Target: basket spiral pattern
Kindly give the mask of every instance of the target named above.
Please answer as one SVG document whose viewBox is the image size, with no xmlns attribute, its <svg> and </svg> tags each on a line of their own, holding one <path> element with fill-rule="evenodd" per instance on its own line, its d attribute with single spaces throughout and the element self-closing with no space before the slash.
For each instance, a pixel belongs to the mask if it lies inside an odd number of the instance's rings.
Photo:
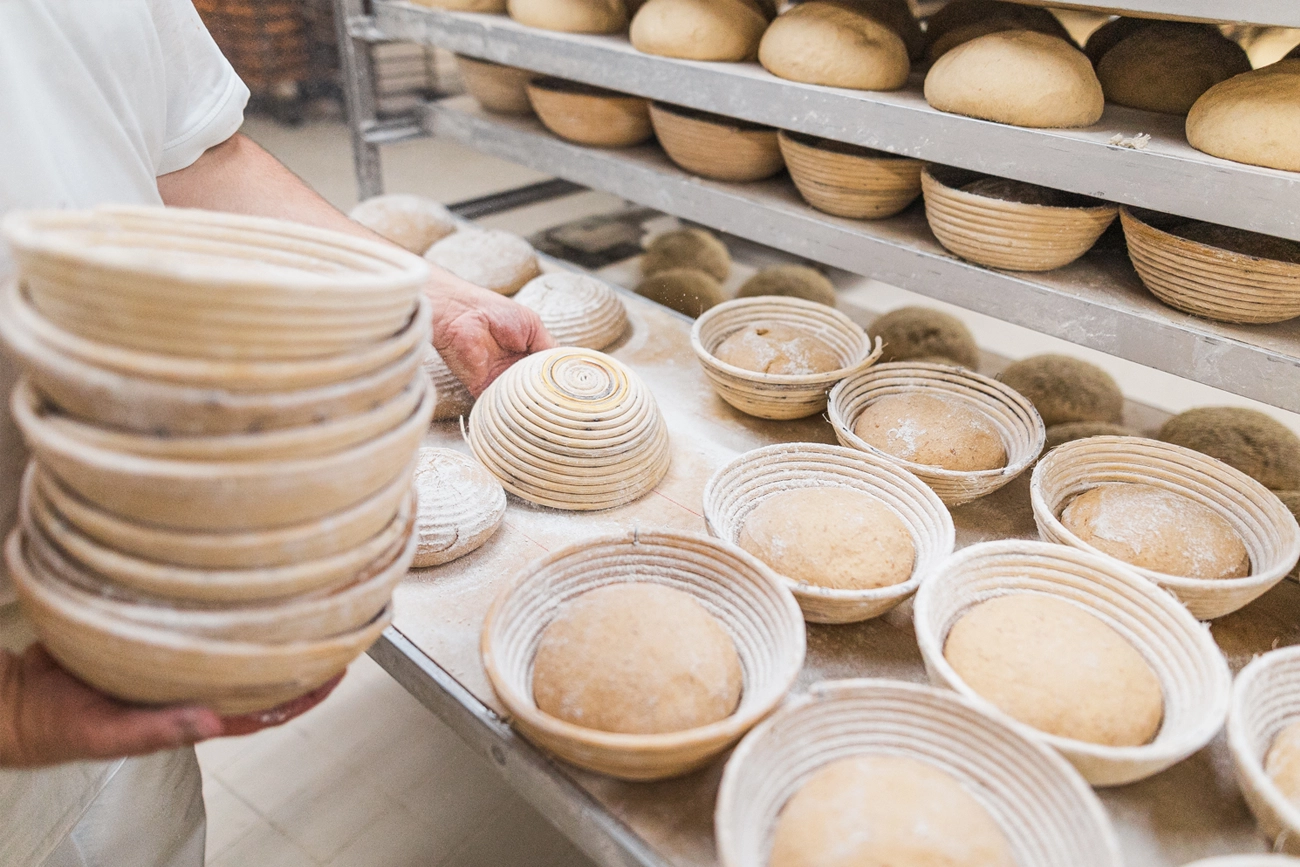
<svg viewBox="0 0 1300 867">
<path fill-rule="evenodd" d="M 533 279 L 515 295 L 514 300 L 536 312 L 558 345 L 602 350 L 619 339 L 627 329 L 628 319 L 626 309 L 615 291 L 603 281 L 587 275 L 567 272 L 552 272 Z"/>
<path fill-rule="evenodd" d="M 1259 656 L 1241 671 L 1234 685 L 1228 723 L 1228 741 L 1238 781 L 1246 801 L 1262 832 L 1275 843 L 1275 850 L 1300 856 L 1300 808 L 1286 798 L 1264 771 L 1264 760 L 1275 738 L 1283 729 L 1300 720 L 1300 647 L 1288 647 Z"/>
</svg>

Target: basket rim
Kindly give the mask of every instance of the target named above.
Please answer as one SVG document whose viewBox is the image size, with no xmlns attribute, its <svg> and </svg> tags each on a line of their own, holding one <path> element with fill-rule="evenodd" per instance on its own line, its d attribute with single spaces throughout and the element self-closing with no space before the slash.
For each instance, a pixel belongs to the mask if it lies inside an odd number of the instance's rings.
<svg viewBox="0 0 1300 867">
<path fill-rule="evenodd" d="M 1268 263 L 1281 269 L 1292 270 L 1300 276 L 1300 263 L 1293 263 L 1239 252 L 1182 237 L 1156 226 L 1144 219 L 1139 212 L 1149 210 L 1126 205 L 1120 205 L 1120 217 L 1127 238 L 1129 224 L 1135 224 L 1143 231 L 1149 232 L 1158 239 L 1165 250 L 1177 250 L 1181 247 L 1185 250 L 1196 250 L 1200 252 L 1212 251 L 1216 257 L 1225 257 L 1250 266 L 1260 263 Z"/>
<path fill-rule="evenodd" d="M 1300 808 L 1284 796 L 1263 768 L 1266 755 L 1257 756 L 1248 733 L 1249 722 L 1245 707 L 1247 698 L 1259 679 L 1267 675 L 1274 666 L 1300 658 L 1300 645 L 1292 645 L 1258 655 L 1239 672 L 1233 685 L 1227 724 L 1227 741 L 1237 772 L 1246 777 L 1254 788 L 1264 799 L 1268 806 L 1290 830 L 1300 830 Z"/>
<path fill-rule="evenodd" d="M 1114 203 L 1075 206 L 1065 205 L 1048 205 L 1020 202 L 979 195 L 947 185 L 930 171 L 936 164 L 932 162 L 926 162 L 921 173 L 923 192 L 929 183 L 942 190 L 944 195 L 951 196 L 954 200 L 972 205 L 987 207 L 989 202 L 998 202 L 1004 205 L 1012 206 L 1011 210 L 1023 209 L 1026 214 L 1047 214 L 1086 213 L 1098 216 L 1109 214 L 1114 217 L 1120 207 Z M 999 177 L 983 173 L 978 173 L 986 177 Z"/>
</svg>

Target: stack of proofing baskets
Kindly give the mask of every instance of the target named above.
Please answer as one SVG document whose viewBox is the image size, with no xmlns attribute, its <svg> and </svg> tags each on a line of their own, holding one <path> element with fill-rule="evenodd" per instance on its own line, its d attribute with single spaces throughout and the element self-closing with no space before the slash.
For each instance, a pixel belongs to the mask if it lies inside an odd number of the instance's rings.
<svg viewBox="0 0 1300 867">
<path fill-rule="evenodd" d="M 420 258 L 379 243 L 274 220 L 163 208 L 115 208 L 90 211 L 14 213 L 0 227 L 14 254 L 19 274 L 0 297 L 0 338 L 24 371 L 10 405 L 33 456 L 24 478 L 19 526 L 6 541 L 5 559 L 25 611 L 49 652 L 81 679 L 121 699 L 147 703 L 198 702 L 229 715 L 273 708 L 328 681 L 371 644 L 391 619 L 391 594 L 414 555 L 413 463 L 436 399 L 421 369 L 431 318 L 421 292 L 428 268 Z"/>
</svg>

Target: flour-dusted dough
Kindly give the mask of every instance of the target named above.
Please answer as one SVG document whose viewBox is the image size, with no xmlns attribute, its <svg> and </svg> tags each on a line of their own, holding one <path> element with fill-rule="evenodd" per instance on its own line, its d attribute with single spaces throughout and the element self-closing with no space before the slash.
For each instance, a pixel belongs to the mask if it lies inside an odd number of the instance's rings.
<svg viewBox="0 0 1300 867">
<path fill-rule="evenodd" d="M 1023 359 L 1009 365 L 997 378 L 1030 401 L 1038 411 L 1046 426 L 1079 421 L 1121 423 L 1124 398 L 1115 380 L 1101 368 L 1073 357 L 1053 354 L 1044 354 Z"/>
<path fill-rule="evenodd" d="M 435 389 L 436 401 L 433 417 L 433 421 L 443 421 L 456 418 L 468 414 L 474 403 L 474 398 L 464 384 L 455 375 L 436 351 L 430 349 L 422 366 L 425 373 L 430 379 Z"/>
<path fill-rule="evenodd" d="M 969 329 L 957 318 L 941 311 L 929 308 L 915 306 L 896 309 L 881 316 L 872 323 L 868 333 L 882 341 L 883 351 L 880 362 L 888 362 L 937 358 L 942 361 L 974 369 L 978 366 L 979 350 Z"/>
<path fill-rule="evenodd" d="M 1250 62 L 1244 50 L 1211 26 L 1181 22 L 1151 22 L 1120 41 L 1102 56 L 1096 68 L 1107 100 L 1125 106 L 1163 113 L 1186 114 L 1198 98 L 1213 85 L 1251 69 Z"/>
<path fill-rule="evenodd" d="M 1242 163 L 1300 172 L 1300 58 L 1286 60 L 1236 76 L 1211 88 L 1200 97 L 1189 113 L 1186 124 L 1186 134 L 1190 144 L 1205 153 Z"/>
<path fill-rule="evenodd" d="M 1085 542 L 1110 555 L 1135 565 L 1176 576 L 1207 579 L 1244 577 L 1250 573 L 1250 559 L 1240 534 L 1222 517 L 1207 507 L 1179 494 L 1149 485 L 1130 483 L 1109 483 L 1097 486 L 1075 497 L 1064 509 L 1060 519 L 1065 527 Z"/>
<path fill-rule="evenodd" d="M 415 477 L 418 500 L 418 512 L 415 530 L 418 540 L 413 567 L 423 568 L 446 563 L 472 552 L 484 544 L 499 528 L 507 506 L 505 493 L 500 483 L 475 458 L 446 448 L 420 448 Z"/>
<path fill-rule="evenodd" d="M 1147 743 L 1158 733 L 1163 717 L 1163 695 L 1159 679 L 1141 653 L 1115 629 L 1079 605 L 1041 593 L 1021 592 L 988 599 L 963 614 L 949 631 L 943 656 L 968 686 L 1010 716 L 1038 730 L 1061 737 L 1112 746 L 1135 746 Z"/>
<path fill-rule="evenodd" d="M 451 213 L 441 204 L 425 197 L 409 194 L 389 194 L 372 197 L 356 205 L 349 214 L 350 218 L 392 242 L 418 255 L 423 254 L 435 242 L 455 232 L 458 227 Z"/>
<path fill-rule="evenodd" d="M 924 87 L 926 101 L 935 109 L 1007 124 L 1038 128 L 1067 128 L 1088 126 L 1099 121 L 1104 107 L 1103 90 L 1086 56 L 1064 39 L 1032 31 L 1004 31 L 975 38 L 942 55 L 927 74 Z"/>
<path fill-rule="evenodd" d="M 924 761 L 906 756 L 867 753 L 836 760 L 818 769 L 783 806 L 775 827 L 769 867 L 1016 867 L 1006 836 L 994 819 L 956 777 Z"/>
<path fill-rule="evenodd" d="M 424 255 L 427 260 L 473 284 L 506 295 L 512 295 L 540 272 L 535 251 L 522 237 L 501 230 L 463 229 L 462 230 L 434 244 Z"/>
<path fill-rule="evenodd" d="M 1266 773 L 1288 801 L 1300 809 L 1300 722 L 1292 722 L 1283 728 L 1275 737 L 1266 755 L 1264 765 Z"/>
<path fill-rule="evenodd" d="M 971 404 L 957 397 L 939 396 L 917 392 L 886 396 L 868 405 L 855 422 L 854 433 L 870 445 L 890 455 L 919 464 L 966 472 L 1000 469 L 1006 466 L 1007 458 L 1003 440 L 991 419 Z"/>
<path fill-rule="evenodd" d="M 671 268 L 651 274 L 637 286 L 636 293 L 691 317 L 696 317 L 726 299 L 721 284 L 709 274 L 692 268 Z"/>
<path fill-rule="evenodd" d="M 637 12 L 630 25 L 630 41 L 636 49 L 648 54 L 694 60 L 739 62 L 752 59 L 756 56 L 761 38 L 768 24 L 767 19 L 756 6 L 742 0 L 648 0 Z"/>
<path fill-rule="evenodd" d="M 653 238 L 647 245 L 641 260 L 641 268 L 644 275 L 648 276 L 670 269 L 687 268 L 703 271 L 719 282 L 727 280 L 732 264 L 728 249 L 723 242 L 706 230 L 691 227 L 663 233 Z"/>
<path fill-rule="evenodd" d="M 865 90 L 896 90 L 906 83 L 910 68 L 906 45 L 896 32 L 871 16 L 848 5 L 826 0 L 812 0 L 794 7 L 777 18 L 763 35 L 758 54 L 761 65 L 778 77 L 806 83 Z"/>
<path fill-rule="evenodd" d="M 795 488 L 765 497 L 744 519 L 736 542 L 779 573 L 799 583 L 838 589 L 874 589 L 903 583 L 910 579 L 915 563 L 915 547 L 910 532 L 899 516 L 880 500 L 863 491 L 837 486 Z"/>
<path fill-rule="evenodd" d="M 1300 438 L 1286 426 L 1265 413 L 1252 409 L 1232 407 L 1197 407 L 1167 419 L 1157 435 L 1160 440 L 1195 450 L 1222 461 L 1253 478 L 1272 490 L 1300 490 Z"/>
<path fill-rule="evenodd" d="M 572 602 L 543 631 L 533 665 L 533 693 L 539 709 L 552 716 L 588 728 L 610 732 L 645 734 L 683 731 L 726 719 L 738 706 L 743 680 L 739 658 L 732 639 L 716 618 L 688 593 L 653 582 L 615 584 L 588 591 Z"/>
<path fill-rule="evenodd" d="M 623 0 L 508 0 L 507 9 L 511 18 L 525 25 L 551 31 L 604 34 L 622 32 L 628 25 L 627 8 Z"/>
<path fill-rule="evenodd" d="M 800 375 L 830 372 L 843 367 L 842 359 L 832 346 L 806 330 L 776 321 L 760 321 L 750 323 L 730 334 L 714 349 L 713 354 L 719 361 L 747 370 L 761 373 L 784 375 Z"/>
<path fill-rule="evenodd" d="M 804 266 L 787 264 L 772 266 L 761 270 L 745 281 L 737 291 L 737 297 L 783 296 L 800 298 L 833 307 L 837 305 L 834 286 L 828 278 L 817 270 Z"/>
<path fill-rule="evenodd" d="M 561 346 L 577 346 L 599 350 L 606 348 L 625 332 L 628 322 L 626 309 L 615 291 L 602 281 L 588 275 L 562 271 L 540 275 L 528 283 L 514 296 L 517 302 L 535 311 L 557 344 Z"/>
</svg>

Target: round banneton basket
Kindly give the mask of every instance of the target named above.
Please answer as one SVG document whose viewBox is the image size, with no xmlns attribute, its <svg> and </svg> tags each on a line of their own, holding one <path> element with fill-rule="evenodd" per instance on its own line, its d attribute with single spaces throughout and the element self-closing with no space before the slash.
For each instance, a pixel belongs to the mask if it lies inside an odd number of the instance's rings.
<svg viewBox="0 0 1300 867">
<path fill-rule="evenodd" d="M 417 257 L 395 247 L 305 225 L 258 217 L 184 209 L 114 207 L 85 211 L 33 211 L 13 213 L 3 221 L 3 230 L 34 306 L 61 327 L 88 339 L 148 352 L 221 359 L 286 359 L 347 352 L 381 340 L 401 329 L 413 313 L 429 267 Z"/>
<path fill-rule="evenodd" d="M 932 490 L 913 475 L 884 459 L 840 446 L 806 443 L 770 445 L 742 454 L 716 472 L 705 485 L 704 516 L 709 532 L 734 544 L 748 514 L 766 498 L 778 493 L 808 487 L 844 487 L 865 493 L 885 503 L 907 525 L 915 551 L 915 564 L 910 579 L 897 585 L 865 590 L 834 589 L 799 582 L 778 573 L 795 595 L 807 621 L 821 623 L 848 623 L 880 616 L 913 594 L 924 579 L 954 550 L 955 531 L 950 513 Z"/>
<path fill-rule="evenodd" d="M 595 510 L 611 508 L 637 499 L 655 487 L 667 472 L 670 458 L 668 431 L 653 397 L 639 377 L 615 359 L 593 350 L 559 347 L 529 356 L 506 371 L 481 395 L 470 414 L 467 438 L 474 455 L 498 478 L 507 491 L 533 503 L 565 510 Z"/>
<path fill-rule="evenodd" d="M 1095 786 L 1119 785 L 1143 779 L 1175 764 L 1206 745 L 1221 730 L 1227 711 L 1232 678 L 1226 661 L 1208 631 L 1172 597 L 1118 562 L 1065 546 L 1018 540 L 980 543 L 956 552 L 922 585 L 916 596 L 914 622 L 918 642 L 931 682 L 956 690 L 987 713 L 1057 750 Z M 1047 734 L 1014 719 L 978 694 L 957 675 L 942 653 L 951 627 L 967 610 L 991 598 L 1013 593 L 1041 593 L 1075 603 L 1113 628 L 1139 652 L 1157 675 L 1163 692 L 1164 716 L 1159 732 L 1149 744 L 1126 747 L 1107 746 Z"/>
<path fill-rule="evenodd" d="M 100 509 L 128 521 L 171 529 L 223 532 L 273 529 L 301 524 L 341 512 L 373 496 L 407 470 L 431 419 L 433 392 L 426 384 L 421 404 L 403 423 L 372 439 L 336 453 L 311 458 L 240 461 L 192 461 L 145 457 L 108 450 L 72 437 L 51 425 L 43 409 L 21 400 L 23 392 L 15 392 L 11 405 L 15 419 L 37 461 L 73 493 Z"/>
<path fill-rule="evenodd" d="M 84 606 L 53 588 L 48 580 L 29 567 L 21 530 L 14 530 L 6 541 L 6 562 L 24 611 L 45 647 L 66 669 L 96 688 L 127 701 L 149 704 L 200 703 L 225 716 L 252 713 L 275 707 L 318 687 L 343 670 L 372 644 L 392 619 L 391 605 L 359 629 L 333 637 L 280 644 L 198 638 L 121 621 Z"/>
<path fill-rule="evenodd" d="M 805 652 L 805 630 L 799 608 L 790 592 L 772 571 L 742 550 L 703 535 L 666 531 L 645 533 L 633 532 L 586 540 L 550 554 L 529 566 L 498 596 L 486 618 L 482 635 L 483 662 L 496 692 L 509 711 L 513 723 L 527 738 L 575 765 L 624 779 L 648 780 L 680 775 L 701 766 L 731 745 L 782 701 L 802 666 Z M 742 666 L 743 690 L 740 705 L 731 716 L 716 723 L 680 732 L 644 735 L 595 731 L 550 716 L 537 709 L 533 696 L 531 668 L 542 633 L 568 603 L 585 592 L 613 583 L 652 581 L 690 594 L 714 616 L 733 639 Z"/>
<path fill-rule="evenodd" d="M 671 160 L 686 171 L 708 178 L 725 181 L 746 182 L 764 179 L 781 171 L 784 166 L 776 129 L 722 116 L 653 101 L 650 105 L 650 116 L 656 137 Z"/>
<path fill-rule="evenodd" d="M 984 176 L 958 169 L 928 164 L 921 176 L 927 220 L 935 236 L 944 247 L 964 259 L 994 268 L 1022 271 L 1045 271 L 1068 265 L 1088 251 L 1117 216 L 1118 206 L 1081 196 L 1071 206 L 1053 206 L 1009 201 L 964 191 L 959 187 Z"/>
<path fill-rule="evenodd" d="M 599 279 L 586 275 L 558 270 L 533 279 L 514 296 L 515 301 L 536 311 L 557 345 L 583 347 L 596 350 L 603 350 L 623 336 L 629 325 L 626 309 L 614 289 Z"/>
<path fill-rule="evenodd" d="M 532 110 L 527 91 L 527 83 L 537 74 L 530 71 L 457 54 L 456 59 L 461 78 L 467 90 L 484 109 L 494 112 L 512 114 L 531 114 Z"/>
<path fill-rule="evenodd" d="M 1300 315 L 1300 263 L 1264 258 L 1236 252 L 1180 237 L 1166 230 L 1186 220 L 1153 212 L 1125 207 L 1121 209 L 1121 219 L 1131 260 L 1143 283 L 1160 301 L 1185 312 L 1219 321 L 1253 324 L 1282 322 Z"/>
<path fill-rule="evenodd" d="M 1300 647 L 1288 647 L 1259 656 L 1241 671 L 1233 688 L 1228 724 L 1228 742 L 1240 787 L 1261 831 L 1275 843 L 1275 849 L 1295 855 L 1300 854 L 1300 808 L 1282 793 L 1264 770 L 1265 758 L 1275 739 L 1282 730 L 1300 720 Z"/>
<path fill-rule="evenodd" d="M 1077 440 L 1054 449 L 1034 469 L 1031 486 L 1031 500 L 1041 539 L 1096 553 L 1132 570 L 1172 592 L 1200 620 L 1212 619 L 1242 608 L 1286 577 L 1300 557 L 1300 530 L 1294 517 L 1276 495 L 1251 478 L 1224 463 L 1187 448 L 1144 438 L 1107 436 Z M 1171 575 L 1128 564 L 1103 553 L 1067 529 L 1060 520 L 1061 512 L 1075 496 L 1104 483 L 1139 483 L 1170 491 L 1207 507 L 1226 520 L 1241 537 L 1250 556 L 1251 574 L 1243 578 L 1200 579 Z"/>
<path fill-rule="evenodd" d="M 1120 867 L 1122 861 L 1116 836 L 1101 802 L 1074 770 L 1055 753 L 987 715 L 970 702 L 954 694 L 920 685 L 888 680 L 862 679 L 820 682 L 748 734 L 726 763 L 715 810 L 715 830 L 721 867 L 760 867 L 768 863 L 774 827 L 781 809 L 815 771 L 830 762 L 866 753 L 880 753 L 923 761 L 955 777 L 990 814 L 1005 835 L 1018 864 L 1036 867 Z"/>
<path fill-rule="evenodd" d="M 844 314 L 828 306 L 803 299 L 780 296 L 759 296 L 732 300 L 715 306 L 696 319 L 691 332 L 691 344 L 713 387 L 727 403 L 747 414 L 766 419 L 795 419 L 813 415 L 826 409 L 827 393 L 836 382 L 871 367 L 883 351 L 878 341 L 874 344 L 864 330 Z M 735 331 L 758 322 L 775 322 L 796 327 L 827 343 L 840 359 L 841 367 L 831 372 L 808 374 L 769 374 L 744 369 L 719 360 L 713 354 L 721 343 Z"/>
<path fill-rule="evenodd" d="M 882 363 L 843 379 L 830 393 L 828 416 L 841 444 L 882 457 L 913 473 L 932 488 L 947 506 L 956 506 L 984 496 L 1001 487 L 1026 470 L 1039 457 L 1047 435 L 1041 417 L 1027 399 L 1000 382 L 962 367 L 916 362 Z M 963 400 L 989 418 L 1002 438 L 1008 461 L 1004 468 L 971 472 L 955 471 L 899 459 L 869 445 L 853 432 L 859 416 L 869 404 L 884 397 L 909 393 L 922 393 Z"/>
<path fill-rule="evenodd" d="M 907 207 L 921 192 L 921 161 L 804 134 L 781 130 L 778 135 L 780 149 L 795 185 L 804 199 L 815 208 L 834 215 L 857 219 L 880 219 L 895 215 Z"/>
<path fill-rule="evenodd" d="M 548 129 L 563 139 L 585 145 L 616 148 L 637 145 L 650 139 L 653 133 L 648 112 L 648 102 L 645 98 L 554 77 L 538 77 L 528 83 L 527 92 L 534 111 Z"/>
</svg>

